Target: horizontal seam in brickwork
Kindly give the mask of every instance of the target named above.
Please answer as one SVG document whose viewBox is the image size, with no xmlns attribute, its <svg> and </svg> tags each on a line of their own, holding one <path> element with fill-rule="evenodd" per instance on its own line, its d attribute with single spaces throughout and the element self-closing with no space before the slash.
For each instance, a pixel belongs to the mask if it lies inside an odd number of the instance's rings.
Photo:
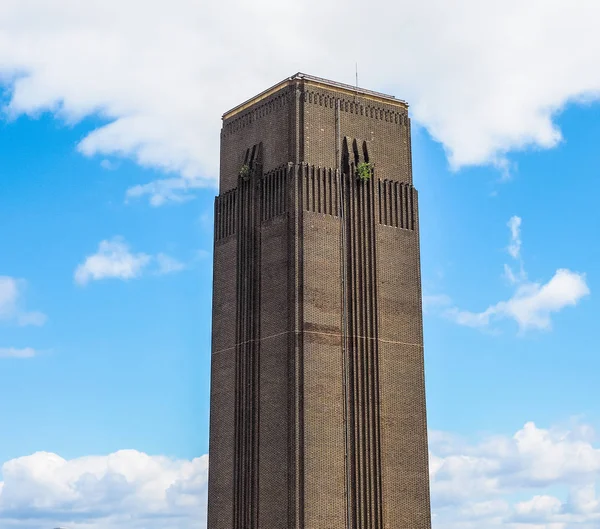
<svg viewBox="0 0 600 529">
<path fill-rule="evenodd" d="M 311 334 L 327 336 L 342 337 L 342 333 L 326 333 L 320 332 L 303 330 L 305 331 L 286 331 L 258 339 L 259 340 L 249 340 L 241 342 L 230 347 L 214 351 L 212 355 L 232 350 L 239 346 L 253 342 L 259 342 L 291 333 L 300 334 Z M 352 335 L 352 337 L 368 340 L 376 340 L 383 343 L 387 343 L 397 345 L 403 345 L 424 348 L 423 344 L 415 343 L 409 343 L 370 337 Z"/>
</svg>

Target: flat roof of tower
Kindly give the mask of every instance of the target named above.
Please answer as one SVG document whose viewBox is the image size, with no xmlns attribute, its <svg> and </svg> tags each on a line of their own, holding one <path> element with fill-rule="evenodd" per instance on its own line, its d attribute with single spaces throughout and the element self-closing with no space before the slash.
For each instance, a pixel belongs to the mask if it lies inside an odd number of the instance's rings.
<svg viewBox="0 0 600 529">
<path fill-rule="evenodd" d="M 408 104 L 404 101 L 394 96 L 334 81 L 328 80 L 299 72 L 294 75 L 285 79 L 244 102 L 231 109 L 223 114 L 222 119 L 227 119 L 251 106 L 279 90 L 284 86 L 296 80 L 303 80 L 314 86 L 319 86 L 350 95 L 359 95 L 364 98 L 400 106 L 404 108 L 408 108 Z"/>
</svg>

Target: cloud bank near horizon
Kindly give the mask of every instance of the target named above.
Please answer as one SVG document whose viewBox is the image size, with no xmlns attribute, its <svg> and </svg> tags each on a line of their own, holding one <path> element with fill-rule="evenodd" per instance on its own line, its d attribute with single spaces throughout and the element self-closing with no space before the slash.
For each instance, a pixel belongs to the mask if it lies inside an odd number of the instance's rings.
<svg viewBox="0 0 600 529">
<path fill-rule="evenodd" d="M 595 489 L 600 473 L 600 447 L 591 426 L 575 422 L 567 428 L 541 428 L 530 421 L 512 436 L 490 436 L 471 443 L 449 433 L 430 431 L 430 467 L 433 525 L 434 529 L 500 529 L 506 527 L 521 529 L 575 529 L 595 527 L 600 520 L 600 500 Z M 186 461 L 159 456 L 152 456 L 133 450 L 124 450 L 105 456 L 92 456 L 66 460 L 55 454 L 42 452 L 8 461 L 1 467 L 0 496 L 0 525 L 16 529 L 38 529 L 40 524 L 82 529 L 205 529 L 207 492 L 208 455 Z M 563 497 L 557 497 L 557 490 L 565 490 Z"/>
<path fill-rule="evenodd" d="M 335 3 L 310 0 L 300 3 L 259 0 L 250 4 L 237 0 L 205 9 L 191 0 L 174 0 L 167 8 L 159 1 L 74 0 L 5 0 L 0 11 L 0 85 L 5 86 L 5 113 L 9 117 L 49 112 L 70 123 L 91 115 L 100 116 L 106 123 L 91 131 L 77 146 L 84 155 L 99 156 L 99 163 L 110 163 L 107 157 L 124 157 L 165 172 L 165 178 L 132 187 L 127 194 L 128 200 L 146 196 L 154 206 L 187 199 L 196 188 L 216 186 L 220 117 L 223 111 L 298 70 L 353 84 L 355 62 L 359 64 L 360 85 L 394 94 L 409 101 L 413 116 L 444 147 L 452 169 L 490 163 L 504 170 L 510 166 L 507 153 L 529 147 L 552 148 L 563 138 L 553 119 L 569 102 L 596 101 L 600 93 L 600 72 L 596 66 L 600 40 L 594 24 L 600 15 L 600 4 L 588 0 L 567 4 L 559 0 L 534 1 L 527 4 L 514 0 L 496 4 L 467 0 L 450 3 L 439 0 L 420 2 L 373 0 L 368 11 L 374 16 L 355 16 L 364 11 L 364 4 L 351 0 L 341 11 Z M 320 32 L 321 22 L 336 20 Z"/>
</svg>

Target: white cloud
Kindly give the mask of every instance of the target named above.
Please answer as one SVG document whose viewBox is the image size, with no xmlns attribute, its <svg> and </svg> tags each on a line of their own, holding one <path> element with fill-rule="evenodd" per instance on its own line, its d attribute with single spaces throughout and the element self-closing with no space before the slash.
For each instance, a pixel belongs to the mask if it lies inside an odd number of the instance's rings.
<svg viewBox="0 0 600 529">
<path fill-rule="evenodd" d="M 558 269 L 550 280 L 545 283 L 527 281 L 527 276 L 525 272 L 521 255 L 521 239 L 520 228 L 522 221 L 520 217 L 513 216 L 508 223 L 511 233 L 511 239 L 507 250 L 513 258 L 519 261 L 520 271 L 516 275 L 508 264 L 504 264 L 504 275 L 510 283 L 516 285 L 516 292 L 507 300 L 496 303 L 481 312 L 476 312 L 460 309 L 454 305 L 442 311 L 444 315 L 460 325 L 482 328 L 490 326 L 492 322 L 505 319 L 514 320 L 522 331 L 529 329 L 551 329 L 551 315 L 558 312 L 567 307 L 576 305 L 581 299 L 590 294 L 585 274 L 576 272 L 566 269 Z M 446 300 L 444 305 L 450 305 L 451 301 L 444 295 L 432 296 Z"/>
<path fill-rule="evenodd" d="M 28 347 L 26 348 L 0 348 L 0 358 L 30 358 L 36 356 L 36 351 L 32 348 Z"/>
<path fill-rule="evenodd" d="M 474 529 L 484 527 L 488 529 L 510 528 L 515 529 L 569 529 L 598 527 L 592 523 L 600 520 L 600 508 L 594 485 L 600 476 L 600 448 L 594 446 L 585 429 L 576 427 L 570 430 L 538 428 L 534 423 L 528 423 L 511 437 L 501 436 L 485 438 L 472 445 L 454 436 L 433 431 L 430 440 L 430 464 L 432 501 L 435 524 L 433 528 Z M 549 489 L 557 487 L 569 490 L 568 498 L 560 499 L 549 493 Z M 527 500 L 513 501 L 514 496 L 529 496 Z"/>
<path fill-rule="evenodd" d="M 590 291 L 586 283 L 585 274 L 578 273 L 565 269 L 558 269 L 550 281 L 544 284 L 536 283 L 529 283 L 521 285 L 509 300 L 500 302 L 479 313 L 462 310 L 455 307 L 448 309 L 445 314 L 459 324 L 474 327 L 486 327 L 494 320 L 509 318 L 517 322 L 521 330 L 532 329 L 549 329 L 551 325 L 551 314 L 558 312 L 566 307 L 575 305 L 584 297 L 588 295 Z"/>
<path fill-rule="evenodd" d="M 470 443 L 450 433 L 432 431 L 430 435 L 430 470 L 433 519 L 433 529 L 592 529 L 600 519 L 600 503 L 594 486 L 600 476 L 600 450 L 586 425 L 575 425 L 570 429 L 557 428 L 543 429 L 530 422 L 513 435 L 486 437 Z M 0 482 L 0 526 L 27 529 L 62 526 L 79 529 L 205 529 L 208 455 L 188 461 L 148 455 L 134 450 L 124 450 L 105 456 L 95 456 L 66 460 L 55 454 L 42 452 L 6 462 L 2 468 L 4 482 Z M 569 491 L 565 498 L 559 497 L 549 489 Z"/>
<path fill-rule="evenodd" d="M 91 280 L 98 280 L 107 278 L 130 279 L 138 277 L 142 274 L 143 270 L 149 263 L 152 258 L 148 255 L 143 253 L 131 254 L 129 247 L 120 237 L 116 237 L 111 240 L 105 240 L 100 242 L 97 253 L 87 257 L 83 263 L 78 266 L 75 272 L 75 280 L 78 284 L 83 285 L 87 284 Z"/>
<path fill-rule="evenodd" d="M 101 241 L 96 253 L 87 257 L 84 262 L 75 269 L 74 279 L 80 285 L 86 285 L 89 281 L 110 278 L 126 280 L 140 278 L 151 265 L 155 264 L 153 272 L 158 275 L 174 273 L 185 269 L 185 265 L 167 254 L 160 253 L 155 256 L 143 253 L 132 253 L 129 246 L 123 238 L 115 237 L 110 240 Z"/>
<path fill-rule="evenodd" d="M 521 235 L 521 230 L 522 218 L 513 215 L 507 224 L 510 230 L 510 241 L 507 250 L 513 259 L 518 261 L 519 267 L 519 271 L 515 273 L 510 265 L 504 263 L 504 277 L 512 284 L 519 284 L 527 279 L 521 254 L 521 248 L 522 244 Z"/>
<path fill-rule="evenodd" d="M 515 273 L 512 268 L 512 267 L 505 263 L 504 266 L 504 271 L 503 276 L 509 283 L 514 285 L 521 282 L 525 280 L 526 278 L 525 272 L 523 267 L 520 268 L 519 272 Z"/>
<path fill-rule="evenodd" d="M 355 16 L 364 9 L 364 3 L 349 0 L 341 11 L 334 1 L 277 2 L 265 0 L 249 3 L 239 0 L 211 5 L 211 9 L 191 0 L 173 0 L 167 9 L 158 0 L 89 0 L 84 3 L 67 0 L 3 0 L 0 17 L 0 76 L 10 88 L 9 115 L 36 114 L 48 110 L 71 122 L 98 113 L 106 122 L 82 140 L 78 149 L 86 155 L 123 156 L 172 174 L 163 182 L 132 188 L 129 197 L 148 194 L 155 205 L 174 199 L 180 200 L 199 186 L 214 185 L 217 172 L 220 118 L 224 111 L 297 70 L 354 83 L 354 62 L 358 61 L 360 85 L 393 93 L 411 103 L 414 117 L 443 143 L 452 167 L 493 162 L 503 171 L 510 166 L 505 153 L 530 146 L 550 148 L 562 140 L 553 118 L 569 101 L 594 100 L 600 92 L 600 72 L 596 66 L 600 42 L 595 22 L 600 15 L 600 4 L 591 0 L 568 3 L 556 0 L 525 4 L 518 0 L 496 3 L 462 0 L 451 3 L 441 0 L 419 2 L 375 0 L 368 5 L 372 13 L 385 13 L 385 20 L 369 19 L 368 47 L 360 36 L 365 34 L 365 18 Z M 289 30 L 291 20 L 295 28 L 311 28 L 316 16 L 328 26 L 328 31 Z M 252 28 L 260 28 L 260 38 L 248 38 Z M 248 57 L 261 57 L 259 64 Z"/>
<path fill-rule="evenodd" d="M 590 292 L 585 279 L 585 274 L 578 273 L 565 269 L 558 269 L 550 281 L 543 285 L 536 283 L 531 283 L 521 286 L 513 297 L 507 302 L 497 304 L 495 308 L 497 314 L 504 314 L 514 319 L 522 329 L 531 328 L 547 329 L 551 326 L 550 315 L 559 311 L 568 306 L 575 306 L 583 297 L 587 296 Z"/>
<path fill-rule="evenodd" d="M 558 498 L 546 495 L 538 495 L 527 501 L 521 502 L 515 505 L 515 514 L 513 519 L 523 522 L 538 522 L 558 513 L 561 511 L 562 503 Z"/>
<path fill-rule="evenodd" d="M 47 318 L 46 315 L 38 311 L 28 311 L 24 310 L 22 300 L 24 291 L 26 287 L 26 283 L 23 279 L 18 279 L 8 276 L 0 276 L 0 321 L 13 322 L 21 326 L 33 325 L 40 326 L 44 324 Z"/>
<path fill-rule="evenodd" d="M 128 189 L 126 195 L 127 199 L 141 197 L 147 195 L 149 196 L 149 201 L 152 206 L 160 206 L 168 202 L 184 202 L 193 198 L 189 191 L 203 187 L 207 187 L 208 183 L 204 179 L 190 178 L 167 178 L 143 184 L 134 186 Z"/>
<path fill-rule="evenodd" d="M 0 484 L 0 526 L 30 527 L 27 523 L 36 522 L 32 527 L 51 527 L 64 526 L 70 529 L 115 529 L 119 528 L 172 529 L 205 529 L 205 522 L 208 455 L 191 460 L 177 460 L 159 456 L 150 456 L 134 450 L 124 450 L 105 456 L 93 456 L 66 460 L 53 453 L 40 452 L 6 462 L 2 468 L 4 482 Z"/>
<path fill-rule="evenodd" d="M 517 216 L 513 216 L 507 224 L 510 230 L 511 234 L 511 239 L 508 248 L 507 247 L 509 253 L 514 259 L 518 259 L 520 256 L 520 251 L 522 243 L 521 238 L 520 227 L 522 222 L 521 218 Z"/>
<path fill-rule="evenodd" d="M 598 513 L 600 518 L 600 500 L 597 495 L 596 488 L 594 483 L 590 483 L 582 486 L 573 487 L 569 495 L 569 497 L 564 509 L 567 512 L 577 514 L 585 514 Z"/>
<path fill-rule="evenodd" d="M 12 317 L 16 309 L 16 302 L 19 296 L 19 290 L 17 280 L 7 276 L 0 276 L 0 317 L 7 319 L 8 317 Z"/>
</svg>

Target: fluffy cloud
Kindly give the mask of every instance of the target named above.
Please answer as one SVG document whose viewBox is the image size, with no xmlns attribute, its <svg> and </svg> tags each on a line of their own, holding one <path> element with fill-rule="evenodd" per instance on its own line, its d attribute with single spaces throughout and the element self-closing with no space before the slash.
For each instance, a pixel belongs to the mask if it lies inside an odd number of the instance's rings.
<svg viewBox="0 0 600 529">
<path fill-rule="evenodd" d="M 578 425 L 569 430 L 559 428 L 545 429 L 537 427 L 534 423 L 528 423 L 511 437 L 499 436 L 483 439 L 473 445 L 458 438 L 438 432 L 432 432 L 430 443 L 430 465 L 434 527 L 457 529 L 474 529 L 484 527 L 488 529 L 512 528 L 525 529 L 563 529 L 597 527 L 592 523 L 600 520 L 600 508 L 594 485 L 600 476 L 600 448 L 594 446 L 595 437 L 588 426 Z M 567 497 L 562 499 L 550 494 L 549 490 L 558 488 L 569 490 Z M 514 496 L 529 496 L 525 501 L 510 501 Z"/>
<path fill-rule="evenodd" d="M 516 274 L 508 264 L 504 265 L 505 276 L 517 287 L 514 293 L 508 300 L 495 303 L 482 312 L 463 310 L 455 306 L 447 306 L 453 304 L 448 296 L 442 295 L 424 297 L 425 306 L 447 307 L 441 312 L 447 317 L 460 325 L 483 328 L 496 321 L 507 319 L 514 320 L 522 331 L 529 329 L 551 329 L 551 315 L 569 306 L 575 306 L 579 301 L 590 293 L 585 274 L 571 271 L 567 269 L 558 269 L 550 280 L 545 283 L 528 281 L 521 256 L 521 230 L 522 219 L 514 215 L 507 224 L 510 230 L 510 241 L 507 251 L 519 263 L 520 271 Z"/>
<path fill-rule="evenodd" d="M 83 3 L 70 0 L 4 0 L 0 12 L 0 80 L 9 88 L 7 112 L 12 116 L 50 111 L 70 122 L 98 114 L 105 122 L 81 141 L 78 150 L 87 155 L 131 157 L 139 163 L 171 173 L 165 180 L 132 188 L 128 197 L 148 195 L 155 206 L 170 200 L 182 200 L 195 188 L 214 185 L 217 171 L 220 117 L 223 112 L 248 97 L 298 70 L 347 82 L 354 83 L 354 61 L 358 61 L 360 85 L 396 94 L 411 103 L 413 115 L 444 146 L 452 167 L 490 163 L 507 168 L 506 152 L 531 146 L 550 148 L 562 140 L 553 118 L 568 102 L 597 99 L 600 88 L 600 72 L 596 66 L 600 42 L 595 22 L 600 15 L 600 5 L 592 0 L 567 3 L 560 0 L 491 2 L 427 0 L 422 2 L 372 0 L 369 13 L 385 13 L 385 18 L 355 16 L 364 11 L 365 3 L 349 0 L 341 10 L 334 1 L 307 0 L 303 3 L 260 0 L 250 3 L 239 0 L 211 5 L 211 10 L 192 0 L 173 0 L 167 9 L 158 0 L 89 0 Z M 328 31 L 308 30 L 323 22 Z M 362 37 L 368 27 L 368 46 Z"/>
<path fill-rule="evenodd" d="M 150 263 L 151 257 L 143 253 L 132 254 L 127 244 L 120 238 L 113 238 L 115 239 L 101 241 L 99 245 L 97 253 L 87 257 L 84 262 L 77 267 L 74 278 L 77 283 L 81 285 L 85 285 L 91 280 L 98 280 L 107 278 L 132 279 L 140 276 L 146 266 Z"/>
<path fill-rule="evenodd" d="M 26 348 L 0 348 L 0 358 L 30 358 L 36 356 L 36 351 L 32 348 L 28 347 Z"/>
<path fill-rule="evenodd" d="M 26 282 L 22 280 L 7 276 L 0 276 L 0 321 L 14 322 L 22 326 L 31 325 L 35 325 L 39 326 L 44 324 L 46 320 L 46 315 L 38 311 L 26 311 L 23 307 L 23 302 L 22 300 Z"/>
<path fill-rule="evenodd" d="M 483 438 L 472 444 L 448 433 L 432 431 L 430 435 L 430 473 L 434 529 L 570 529 L 593 528 L 600 520 L 600 502 L 594 486 L 600 474 L 600 448 L 595 446 L 595 436 L 589 426 L 576 424 L 569 429 L 556 428 L 546 429 L 529 422 L 513 435 Z M 188 461 L 148 455 L 132 450 L 123 450 L 107 456 L 83 457 L 67 461 L 55 454 L 42 452 L 6 462 L 2 468 L 3 481 L 0 485 L 0 526 L 27 529 L 61 526 L 73 529 L 205 529 L 208 455 Z M 562 499 L 550 491 L 558 488 L 568 491 Z"/>
<path fill-rule="evenodd" d="M 552 496 L 544 495 L 538 495 L 527 501 L 519 503 L 515 505 L 515 514 L 512 520 L 528 523 L 534 523 L 560 513 L 562 505 L 562 503 L 559 499 Z"/>
<path fill-rule="evenodd" d="M 124 450 L 105 456 L 84 457 L 67 461 L 55 454 L 42 452 L 6 462 L 2 468 L 4 483 L 0 482 L 0 526 L 30 528 L 66 526 L 70 529 L 115 529 L 119 528 L 205 529 L 206 493 L 208 455 L 188 461 L 148 455 L 132 450 Z"/>
<path fill-rule="evenodd" d="M 168 255 L 161 253 L 154 257 L 144 253 L 132 253 L 127 243 L 121 237 L 116 237 L 110 240 L 101 241 L 96 253 L 87 257 L 84 262 L 75 269 L 74 279 L 80 285 L 86 285 L 89 281 L 110 278 L 126 280 L 140 277 L 154 260 L 157 266 L 155 273 L 159 275 L 176 272 L 186 268 L 183 264 Z"/>
</svg>

